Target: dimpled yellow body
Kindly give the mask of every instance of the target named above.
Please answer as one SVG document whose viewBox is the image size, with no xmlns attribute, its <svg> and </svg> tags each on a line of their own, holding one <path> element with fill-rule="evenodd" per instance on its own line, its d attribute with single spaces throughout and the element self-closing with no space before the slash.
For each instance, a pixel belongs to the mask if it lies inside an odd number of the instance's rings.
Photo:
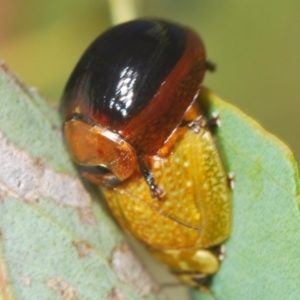
<svg viewBox="0 0 300 300">
<path fill-rule="evenodd" d="M 210 132 L 204 128 L 198 135 L 189 129 L 184 128 L 182 136 L 174 145 L 170 154 L 165 157 L 154 156 L 149 158 L 149 166 L 157 185 L 165 191 L 166 197 L 163 202 L 152 198 L 149 191 L 149 187 L 142 176 L 138 176 L 112 190 L 105 189 L 106 198 L 113 214 L 121 226 L 137 239 L 147 245 L 155 257 L 164 263 L 185 282 L 191 285 L 196 285 L 191 278 L 191 274 L 213 274 L 219 269 L 219 258 L 208 249 L 220 244 L 229 236 L 231 228 L 231 205 L 226 173 L 223 168 L 219 155 Z"/>
</svg>

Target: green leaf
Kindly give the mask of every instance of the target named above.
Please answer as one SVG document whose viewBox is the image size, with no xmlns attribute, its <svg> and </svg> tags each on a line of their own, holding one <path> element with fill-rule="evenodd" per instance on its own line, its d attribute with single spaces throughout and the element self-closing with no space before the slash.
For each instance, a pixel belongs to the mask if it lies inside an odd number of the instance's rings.
<svg viewBox="0 0 300 300">
<path fill-rule="evenodd" d="M 300 238 L 299 187 L 298 172 L 295 160 L 290 150 L 278 139 L 265 131 L 261 126 L 237 109 L 225 103 L 216 96 L 205 90 L 201 96 L 209 103 L 210 111 L 217 111 L 221 117 L 222 125 L 217 131 L 217 140 L 227 169 L 235 174 L 235 188 L 232 193 L 233 209 L 233 226 L 231 235 L 226 244 L 226 256 L 218 273 L 214 278 L 211 290 L 218 300 L 227 299 L 233 300 L 248 299 L 299 299 L 300 291 L 299 277 L 300 255 Z M 194 291 L 192 293 L 193 299 L 212 299 L 207 295 Z"/>
<path fill-rule="evenodd" d="M 150 300 L 164 297 L 152 292 L 156 288 L 132 255 L 102 202 L 98 201 L 98 192 L 92 189 L 89 195 L 79 180 L 62 142 L 59 117 L 53 109 L 49 108 L 35 91 L 26 89 L 2 64 L 0 70 L 0 261 L 0 299 L 113 299 L 122 296 L 126 299 L 142 299 L 141 293 Z M 300 263 L 299 205 L 298 201 L 299 187 L 296 163 L 289 149 L 278 140 L 266 132 L 255 122 L 233 107 L 223 102 L 212 94 L 203 89 L 202 96 L 209 104 L 210 112 L 215 111 L 221 115 L 222 126 L 217 131 L 216 137 L 226 168 L 235 173 L 236 189 L 232 192 L 233 210 L 233 231 L 226 245 L 226 256 L 211 288 L 218 300 L 226 299 L 297 299 L 300 292 L 298 267 Z M 193 299 L 212 299 L 207 295 L 193 290 L 192 295 Z"/>
<path fill-rule="evenodd" d="M 0 298 L 5 300 L 18 299 L 26 300 L 55 299 L 71 300 L 80 299 L 163 299 L 156 291 L 156 286 L 129 249 L 118 229 L 101 202 L 97 200 L 100 192 L 91 190 L 91 195 L 87 192 L 79 179 L 62 141 L 60 120 L 57 113 L 45 103 L 35 91 L 29 90 L 12 75 L 4 65 L 0 63 L 0 236 Z"/>
</svg>

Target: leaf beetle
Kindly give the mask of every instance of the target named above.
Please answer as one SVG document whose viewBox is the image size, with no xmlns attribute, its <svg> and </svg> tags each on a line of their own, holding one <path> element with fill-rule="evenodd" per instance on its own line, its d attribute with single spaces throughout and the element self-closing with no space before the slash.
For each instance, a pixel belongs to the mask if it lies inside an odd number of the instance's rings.
<svg viewBox="0 0 300 300">
<path fill-rule="evenodd" d="M 200 287 L 218 270 L 220 261 L 219 245 L 229 236 L 231 228 L 231 206 L 226 174 L 205 118 L 201 104 L 197 98 L 204 75 L 207 68 L 204 46 L 198 35 L 191 29 L 161 20 L 135 20 L 112 27 L 97 38 L 82 56 L 71 75 L 63 93 L 60 110 L 64 122 L 63 126 L 64 136 L 68 147 L 83 177 L 96 184 L 103 186 L 106 199 L 114 216 L 122 228 L 146 245 L 155 257 L 169 267 L 183 282 L 195 287 Z"/>
</svg>

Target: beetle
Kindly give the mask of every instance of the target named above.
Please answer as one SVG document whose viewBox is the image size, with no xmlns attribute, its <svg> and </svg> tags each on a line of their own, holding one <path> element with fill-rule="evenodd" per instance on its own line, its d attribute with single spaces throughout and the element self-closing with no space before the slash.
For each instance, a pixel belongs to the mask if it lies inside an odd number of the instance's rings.
<svg viewBox="0 0 300 300">
<path fill-rule="evenodd" d="M 197 97 L 207 68 L 204 46 L 199 36 L 189 28 L 161 20 L 146 20 L 140 19 L 121 24 L 109 29 L 97 38 L 85 52 L 76 66 L 67 83 L 62 97 L 60 109 L 64 124 L 63 129 L 66 143 L 83 177 L 95 184 L 103 186 L 106 199 L 114 216 L 122 228 L 146 245 L 155 257 L 169 267 L 183 282 L 195 287 L 201 287 L 209 277 L 217 272 L 220 262 L 219 246 L 229 236 L 231 228 L 231 205 L 226 174 L 205 117 L 203 106 Z"/>
</svg>

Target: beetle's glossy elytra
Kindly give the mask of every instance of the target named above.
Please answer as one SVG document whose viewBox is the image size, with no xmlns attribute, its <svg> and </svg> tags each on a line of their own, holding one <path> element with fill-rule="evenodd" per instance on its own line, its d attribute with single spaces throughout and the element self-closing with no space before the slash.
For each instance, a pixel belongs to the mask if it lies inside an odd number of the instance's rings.
<svg viewBox="0 0 300 300">
<path fill-rule="evenodd" d="M 205 69 L 205 62 L 203 45 L 198 37 L 193 31 L 165 22 L 140 20 L 119 25 L 109 30 L 99 37 L 87 50 L 76 67 L 65 89 L 63 107 L 64 119 L 71 119 L 77 107 L 83 115 L 88 115 L 90 121 L 99 124 L 119 133 L 140 152 L 151 155 L 155 155 L 180 122 L 185 112 L 192 102 L 199 90 L 199 86 L 203 78 Z"/>
<path fill-rule="evenodd" d="M 230 204 L 226 176 L 209 130 L 205 124 L 201 103 L 196 100 L 205 73 L 206 65 L 204 46 L 196 33 L 190 29 L 169 22 L 156 20 L 136 20 L 113 27 L 97 38 L 85 52 L 75 68 L 66 86 L 61 103 L 61 112 L 64 122 L 64 136 L 74 160 L 78 164 L 81 174 L 92 182 L 106 187 L 105 194 L 112 212 L 122 227 L 148 246 L 152 253 L 163 262 L 186 283 L 195 286 L 199 285 L 199 279 L 216 272 L 219 266 L 219 257 L 210 249 L 222 243 L 228 236 L 230 231 Z"/>
</svg>

